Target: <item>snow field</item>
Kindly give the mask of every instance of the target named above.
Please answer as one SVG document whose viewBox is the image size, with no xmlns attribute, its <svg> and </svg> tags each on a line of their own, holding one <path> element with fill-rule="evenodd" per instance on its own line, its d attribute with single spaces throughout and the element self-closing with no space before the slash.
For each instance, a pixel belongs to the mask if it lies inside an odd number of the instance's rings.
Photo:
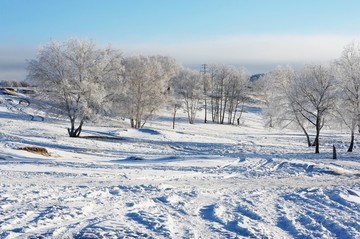
<svg viewBox="0 0 360 239">
<path fill-rule="evenodd" d="M 260 114 L 251 112 L 244 113 L 243 125 L 239 127 L 225 125 L 203 124 L 199 118 L 195 125 L 188 125 L 181 114 L 174 131 L 166 111 L 162 116 L 152 120 L 146 129 L 128 129 L 118 122 L 102 126 L 85 125 L 82 136 L 94 136 L 115 137 L 102 140 L 93 138 L 70 138 L 66 136 L 67 121 L 45 117 L 45 121 L 31 121 L 17 112 L 0 106 L 0 238 L 360 238 L 360 156 L 358 143 L 354 153 L 345 153 L 349 135 L 338 132 L 335 137 L 331 131 L 323 132 L 321 154 L 315 155 L 312 148 L 307 148 L 304 136 L 299 132 L 263 128 Z M 25 146 L 44 146 L 52 156 L 43 156 L 16 149 Z M 338 160 L 331 160 L 333 143 L 338 147 Z"/>
</svg>

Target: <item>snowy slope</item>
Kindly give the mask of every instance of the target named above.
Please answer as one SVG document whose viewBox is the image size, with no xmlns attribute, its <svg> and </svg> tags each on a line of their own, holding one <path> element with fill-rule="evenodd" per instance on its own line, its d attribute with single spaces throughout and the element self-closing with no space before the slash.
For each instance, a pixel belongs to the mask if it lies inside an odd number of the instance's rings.
<svg viewBox="0 0 360 239">
<path fill-rule="evenodd" d="M 349 135 L 343 133 L 323 132 L 321 154 L 315 155 L 312 148 L 307 148 L 304 136 L 300 132 L 264 129 L 260 114 L 250 109 L 244 114 L 243 125 L 239 127 L 225 125 L 203 124 L 200 119 L 195 125 L 189 125 L 181 114 L 174 131 L 172 127 L 171 113 L 163 112 L 162 116 L 151 121 L 144 130 L 126 129 L 123 122 L 115 121 L 104 123 L 102 127 L 85 125 L 82 136 L 99 136 L 99 138 L 84 137 L 80 138 L 69 138 L 66 131 L 68 121 L 46 117 L 42 112 L 31 107 L 8 107 L 0 104 L 0 238 L 360 238 L 360 148 L 358 144 L 353 154 L 345 153 Z M 23 146 L 36 146 L 45 147 L 51 155 L 45 156 L 19 150 Z M 338 147 L 338 160 L 332 160 L 332 144 Z"/>
</svg>

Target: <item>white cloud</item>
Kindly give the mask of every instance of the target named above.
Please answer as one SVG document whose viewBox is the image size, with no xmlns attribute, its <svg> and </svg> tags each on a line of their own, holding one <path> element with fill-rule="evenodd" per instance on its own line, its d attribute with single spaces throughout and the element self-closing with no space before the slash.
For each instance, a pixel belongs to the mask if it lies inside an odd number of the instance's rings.
<svg viewBox="0 0 360 239">
<path fill-rule="evenodd" d="M 318 35 L 245 35 L 221 37 L 215 39 L 197 40 L 185 42 L 173 43 L 153 43 L 135 44 L 125 43 L 117 46 L 127 53 L 134 54 L 161 54 L 174 57 L 181 63 L 185 65 L 197 67 L 201 64 L 206 63 L 219 63 L 241 65 L 249 69 L 251 73 L 256 73 L 269 71 L 280 64 L 288 64 L 298 67 L 307 63 L 321 63 L 328 62 L 340 56 L 341 52 L 346 45 L 353 41 L 360 41 L 360 36 Z M 0 80 L 22 80 L 26 77 L 25 60 L 34 58 L 37 50 L 38 46 L 0 46 Z"/>
<path fill-rule="evenodd" d="M 236 64 L 266 64 L 301 63 L 324 62 L 332 60 L 340 56 L 342 49 L 353 40 L 360 39 L 360 36 L 315 35 L 241 35 L 200 41 L 164 44 L 155 43 L 139 44 L 130 44 L 122 46 L 126 51 L 131 53 L 154 54 L 164 54 L 174 57 L 184 64 L 193 64 L 217 62 Z"/>
</svg>

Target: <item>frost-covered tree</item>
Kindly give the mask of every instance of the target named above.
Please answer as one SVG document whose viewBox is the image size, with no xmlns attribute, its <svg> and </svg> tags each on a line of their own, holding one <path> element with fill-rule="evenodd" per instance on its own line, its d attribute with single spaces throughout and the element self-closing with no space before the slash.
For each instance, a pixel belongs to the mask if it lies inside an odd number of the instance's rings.
<svg viewBox="0 0 360 239">
<path fill-rule="evenodd" d="M 351 138 L 350 145 L 347 152 L 352 152 L 354 144 L 355 133 L 356 127 L 360 133 L 360 43 L 353 42 L 345 47 L 342 53 L 340 58 L 334 63 L 337 68 L 337 76 L 339 88 L 339 95 L 338 114 L 344 123 L 350 130 L 351 134 Z"/>
<path fill-rule="evenodd" d="M 247 71 L 244 69 L 238 69 L 234 67 L 230 66 L 222 65 L 212 65 L 209 67 L 210 85 L 210 90 L 209 95 L 211 100 L 210 103 L 211 105 L 212 121 L 218 123 L 223 124 L 225 120 L 225 116 L 227 115 L 228 123 L 234 123 L 238 110 L 240 102 L 244 101 L 249 84 L 249 79 Z"/>
<path fill-rule="evenodd" d="M 313 146 L 307 129 L 310 123 L 301 114 L 299 109 L 295 101 L 299 98 L 292 96 L 293 93 L 290 87 L 294 87 L 295 71 L 289 66 L 278 66 L 272 71 L 266 74 L 260 79 L 262 92 L 264 103 L 263 113 L 266 120 L 266 125 L 270 127 L 276 126 L 285 127 L 293 126 L 298 127 L 302 130 L 306 137 L 308 146 Z"/>
<path fill-rule="evenodd" d="M 211 88 L 212 90 L 210 94 L 211 100 L 212 118 L 213 122 L 223 124 L 226 110 L 227 102 L 226 93 L 227 95 L 226 88 L 226 82 L 231 74 L 232 70 L 229 66 L 223 65 L 211 65 L 210 67 L 211 79 Z"/>
<path fill-rule="evenodd" d="M 36 58 L 28 62 L 28 77 L 37 87 L 39 92 L 38 96 L 52 105 L 51 111 L 69 117 L 71 126 L 68 130 L 69 137 L 78 137 L 81 132 L 84 121 L 93 119 L 104 110 L 104 100 L 107 94 L 106 86 L 105 82 L 119 77 L 122 63 L 122 55 L 119 51 L 110 48 L 100 49 L 96 46 L 94 42 L 86 40 L 71 39 L 66 42 L 61 43 L 53 41 L 42 47 L 39 51 Z M 78 121 L 78 126 L 75 125 Z"/>
<path fill-rule="evenodd" d="M 124 111 L 124 116 L 130 118 L 131 127 L 140 128 L 145 124 L 148 118 L 152 116 L 155 112 L 163 107 L 166 103 L 169 96 L 169 83 L 171 78 L 178 71 L 179 67 L 175 60 L 172 58 L 161 56 L 133 56 L 131 57 L 127 57 L 124 61 L 125 71 L 124 69 L 123 79 L 124 87 L 122 92 L 119 92 L 117 99 Z"/>
<path fill-rule="evenodd" d="M 289 120 L 293 120 L 291 112 L 289 112 L 289 102 L 288 91 L 289 85 L 292 81 L 294 77 L 294 70 L 289 66 L 278 66 L 277 68 L 261 77 L 260 81 L 262 84 L 262 89 L 264 104 L 263 114 L 267 120 L 266 123 L 267 126 L 272 127 L 276 124 L 280 125 Z"/>
<path fill-rule="evenodd" d="M 200 108 L 200 101 L 203 95 L 203 86 L 201 80 L 202 76 L 199 72 L 189 69 L 182 69 L 172 80 L 172 86 L 175 96 L 175 97 L 183 99 L 184 103 L 184 108 L 187 113 L 189 124 L 193 124 L 195 120 L 196 114 Z"/>
<path fill-rule="evenodd" d="M 228 89 L 226 89 L 228 102 L 227 106 L 228 124 L 234 124 L 236 119 L 238 125 L 240 124 L 240 120 L 243 110 L 245 102 L 248 98 L 249 90 L 249 75 L 246 69 L 242 68 L 233 68 L 232 73 L 230 76 L 226 86 Z"/>
<path fill-rule="evenodd" d="M 336 96 L 336 90 L 334 78 L 334 75 L 330 68 L 318 65 L 311 65 L 306 67 L 296 74 L 293 82 L 290 87 L 290 93 L 292 106 L 294 110 L 315 127 L 316 132 L 315 141 L 315 153 L 319 153 L 319 140 L 320 132 L 324 125 L 326 117 L 329 115 L 334 108 Z"/>
</svg>

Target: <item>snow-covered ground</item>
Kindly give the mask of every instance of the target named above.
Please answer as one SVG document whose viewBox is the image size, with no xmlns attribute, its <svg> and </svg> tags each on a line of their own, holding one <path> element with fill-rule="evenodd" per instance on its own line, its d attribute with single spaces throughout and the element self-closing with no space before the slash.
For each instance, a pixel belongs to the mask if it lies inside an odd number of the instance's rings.
<svg viewBox="0 0 360 239">
<path fill-rule="evenodd" d="M 349 134 L 324 131 L 321 138 L 321 154 L 315 155 L 312 148 L 307 148 L 304 136 L 298 131 L 265 129 L 258 110 L 251 108 L 244 114 L 241 127 L 201 123 L 201 118 L 195 125 L 189 125 L 181 112 L 174 131 L 172 127 L 171 113 L 164 112 L 147 124 L 145 129 L 127 129 L 121 121 L 108 121 L 99 126 L 85 125 L 82 136 L 103 136 L 99 137 L 68 138 L 66 129 L 70 123 L 65 120 L 36 117 L 31 120 L 31 115 L 42 115 L 41 111 L 18 105 L 15 96 L 12 107 L 6 107 L 3 101 L 0 108 L 0 238 L 360 238 L 360 144 L 358 143 L 354 153 L 345 153 L 349 138 Z M 44 156 L 17 149 L 26 146 L 46 147 L 51 156 Z M 332 160 L 332 144 L 337 145 L 338 159 Z"/>
</svg>

